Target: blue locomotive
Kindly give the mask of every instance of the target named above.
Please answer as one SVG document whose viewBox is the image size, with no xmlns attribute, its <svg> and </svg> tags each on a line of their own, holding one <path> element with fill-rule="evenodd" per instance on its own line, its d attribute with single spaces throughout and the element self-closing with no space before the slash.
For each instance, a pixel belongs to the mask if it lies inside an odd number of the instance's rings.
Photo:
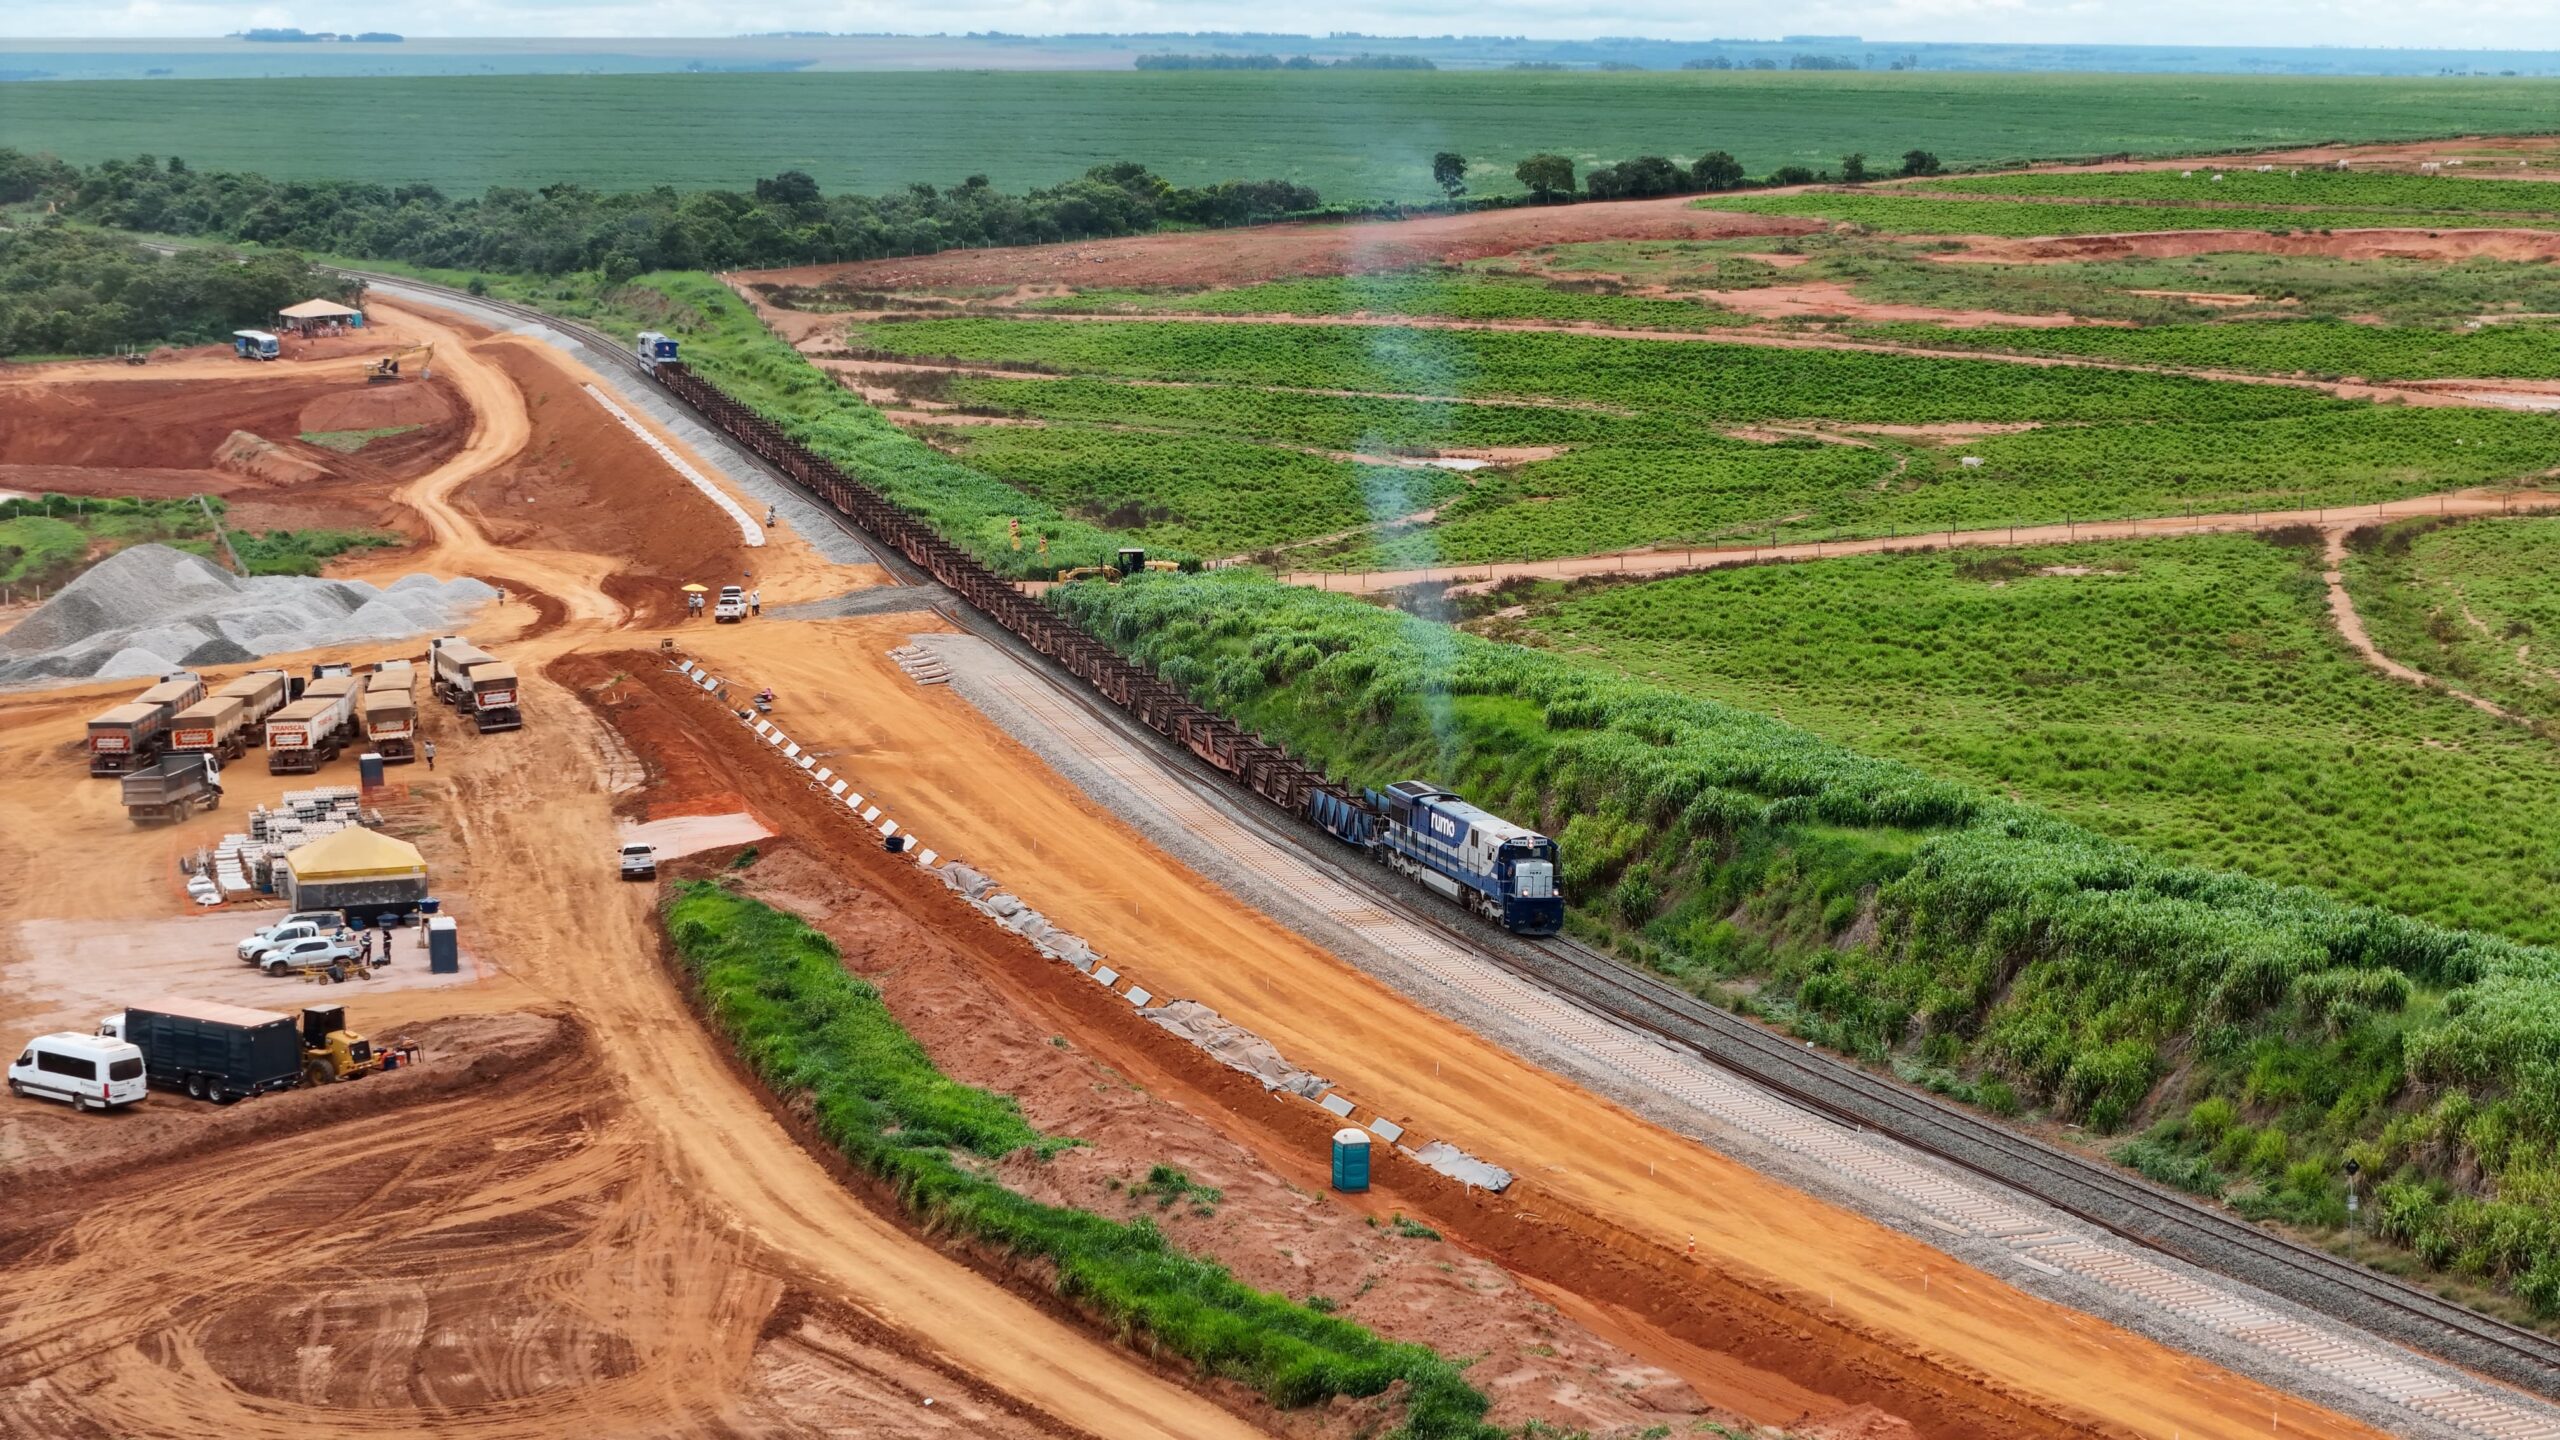
<svg viewBox="0 0 2560 1440">
<path fill-rule="evenodd" d="M 1562 926 L 1563 902 L 1557 879 L 1557 849 L 1553 839 L 1497 817 L 1440 786 L 1420 781 L 1405 781 L 1365 793 L 1365 803 L 1318 790 L 1308 795 L 1307 817 L 1336 837 L 1368 851 L 1379 862 L 1518 934 L 1539 936 L 1556 934 Z"/>
</svg>

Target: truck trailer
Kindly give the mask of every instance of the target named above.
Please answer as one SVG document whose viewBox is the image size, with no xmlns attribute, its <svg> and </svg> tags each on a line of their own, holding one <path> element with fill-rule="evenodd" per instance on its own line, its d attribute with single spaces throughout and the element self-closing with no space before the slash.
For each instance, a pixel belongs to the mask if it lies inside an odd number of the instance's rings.
<svg viewBox="0 0 2560 1440">
<path fill-rule="evenodd" d="M 175 715 L 168 729 L 168 749 L 176 755 L 213 754 L 226 761 L 236 759 L 245 748 L 244 728 L 245 706 L 237 696 L 217 695 L 205 698 Z"/>
<path fill-rule="evenodd" d="M 219 781 L 219 764 L 210 753 L 196 753 L 169 755 L 149 766 L 126 774 L 121 781 L 121 800 L 135 824 L 175 822 L 200 809 L 208 811 L 217 807 L 222 793 Z"/>
<path fill-rule="evenodd" d="M 266 726 L 266 744 L 270 774 L 305 774 L 315 772 L 328 760 L 336 756 L 352 727 L 355 695 L 351 689 L 331 695 L 315 695 L 306 690 L 305 697 L 272 714 Z M 327 682 L 314 682 L 314 689 Z"/>
<path fill-rule="evenodd" d="M 206 692 L 201 679 L 191 672 L 179 671 L 166 675 L 136 698 L 136 703 L 151 705 L 164 711 L 166 717 L 171 718 L 202 700 Z"/>
<path fill-rule="evenodd" d="M 106 1019 L 100 1033 L 127 1041 L 142 1050 L 148 1080 L 155 1088 L 180 1089 L 195 1098 L 225 1103 L 271 1091 L 292 1088 L 301 1082 L 304 1058 L 299 1027 L 293 1016 L 200 999 L 171 997 L 132 1007 Z"/>
<path fill-rule="evenodd" d="M 215 696 L 238 699 L 242 704 L 241 733 L 243 745 L 262 744 L 266 719 L 295 697 L 291 694 L 290 677 L 280 669 L 262 669 L 248 672 L 222 685 L 214 692 Z"/>
<path fill-rule="evenodd" d="M 163 750 L 168 716 L 159 706 L 128 702 L 100 713 L 87 724 L 86 747 L 92 776 L 115 776 L 149 764 Z"/>
<path fill-rule="evenodd" d="M 431 681 L 436 697 L 472 719 L 481 734 L 521 728 L 523 722 L 518 705 L 518 679 L 512 665 L 495 658 L 463 637 L 447 636 L 431 642 Z"/>
<path fill-rule="evenodd" d="M 416 754 L 417 709 L 407 688 L 368 689 L 357 697 L 357 726 L 366 748 L 389 762 L 413 761 Z"/>
</svg>

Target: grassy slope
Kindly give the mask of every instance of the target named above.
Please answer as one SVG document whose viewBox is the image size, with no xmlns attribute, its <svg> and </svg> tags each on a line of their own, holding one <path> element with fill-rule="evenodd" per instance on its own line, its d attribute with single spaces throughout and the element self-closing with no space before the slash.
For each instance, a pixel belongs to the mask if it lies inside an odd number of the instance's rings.
<svg viewBox="0 0 2560 1440">
<path fill-rule="evenodd" d="M 1138 1333 L 1208 1374 L 1241 1379 L 1284 1408 L 1379 1393 L 1400 1379 L 1410 1386 L 1402 1435 L 1418 1440 L 1495 1440 L 1481 1419 L 1488 1403 L 1451 1364 L 1424 1347 L 1388 1342 L 1363 1327 L 1242 1284 L 1221 1266 L 1175 1249 L 1145 1218 L 1128 1223 L 1033 1201 L 985 1177 L 985 1164 L 1026 1149 L 1045 1156 L 1075 1141 L 1044 1138 L 1025 1121 L 1011 1098 L 951 1081 L 899 1025 L 871 985 L 847 972 L 833 943 L 801 920 L 709 880 L 675 886 L 665 906 L 666 930 L 712 1017 L 758 1074 L 789 1104 L 805 1100 L 811 1124 L 857 1166 L 885 1183 L 923 1224 L 1016 1257 L 1054 1263 L 1058 1291 L 1117 1331 Z"/>
<path fill-rule="evenodd" d="M 460 193 L 491 185 L 742 187 L 754 177 L 800 167 L 831 189 L 879 190 L 982 173 L 1006 189 L 1054 183 L 1097 163 L 1138 158 L 1179 184 L 1273 175 L 1312 184 L 1331 202 L 1436 198 L 1428 163 L 1435 150 L 1460 150 L 1477 162 L 1479 194 L 1514 190 L 1508 171 L 1521 155 L 1560 146 L 1587 162 L 1644 153 L 1734 152 L 1756 174 L 1790 162 L 1828 168 L 1847 150 L 1892 157 L 1918 145 L 1958 166 L 2128 150 L 2142 153 L 2545 129 L 2559 85 L 2531 80 L 1903 73 L 976 73 L 577 76 L 46 83 L 12 91 L 10 143 L 83 161 L 176 150 L 193 164 L 291 177 L 430 182 Z M 365 147 L 312 146 L 311 135 L 363 132 Z"/>
<path fill-rule="evenodd" d="M 2326 894 L 2175 864 L 1977 789 L 1831 744 L 1760 715 L 1327 596 L 1232 574 L 1055 591 L 1052 599 L 1208 702 L 1370 784 L 1422 773 L 1559 834 L 1574 928 L 1712 998 L 1754 1008 L 1812 1039 L 1897 1065 L 1951 1093 L 2004 1112 L 2034 1102 L 2102 1131 L 2158 1118 L 2137 1158 L 2272 1215 L 2320 1226 L 2343 1215 L 2343 1157 L 2384 1178 L 2395 1237 L 2430 1264 L 2488 1278 L 2546 1313 L 2560 1313 L 2560 1224 L 2548 1209 L 2560 1100 L 2545 1074 L 2560 1046 L 2559 955 L 2341 905 Z M 2306 824 L 2397 806 L 2419 738 L 2379 725 L 2388 762 L 2354 778 L 2303 776 Z M 2080 745 L 2081 764 L 2176 773 L 2192 762 L 2179 750 L 2131 754 L 2121 741 Z M 2245 786 L 2227 767 L 2277 758 L 2272 748 L 2194 760 L 2204 779 Z M 2095 678 L 2115 682 L 2139 650 L 2128 644 L 2086 661 Z M 1921 633 L 1906 643 L 1938 654 L 1964 637 Z M 2197 636 L 2191 662 L 2231 637 Z"/>
<path fill-rule="evenodd" d="M 2560 667 L 2553 664 L 2554 646 L 2560 646 L 2560 598 L 2550 578 L 2560 571 L 2560 519 L 2547 517 L 2489 518 L 2443 526 L 2411 521 L 2360 535 L 2343 573 L 2373 641 L 2394 658 L 2540 720 L 2560 721 Z"/>
</svg>

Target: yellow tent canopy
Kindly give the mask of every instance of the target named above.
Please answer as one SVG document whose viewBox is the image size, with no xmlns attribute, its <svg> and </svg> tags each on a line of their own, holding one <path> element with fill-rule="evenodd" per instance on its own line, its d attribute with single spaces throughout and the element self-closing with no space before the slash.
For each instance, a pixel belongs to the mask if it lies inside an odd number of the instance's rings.
<svg viewBox="0 0 2560 1440">
<path fill-rule="evenodd" d="M 322 299 L 314 299 L 285 308 L 278 312 L 280 316 L 293 319 L 313 320 L 351 319 L 359 313 L 355 308 Z"/>
<path fill-rule="evenodd" d="M 352 827 L 292 850 L 286 857 L 287 866 L 296 882 L 309 882 L 423 876 L 426 868 L 417 848 L 403 841 L 360 827 Z"/>
</svg>

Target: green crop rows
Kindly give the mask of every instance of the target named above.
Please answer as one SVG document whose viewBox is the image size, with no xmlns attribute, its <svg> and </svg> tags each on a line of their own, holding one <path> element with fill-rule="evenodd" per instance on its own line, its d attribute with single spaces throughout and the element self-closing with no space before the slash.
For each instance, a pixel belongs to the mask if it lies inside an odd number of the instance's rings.
<svg viewBox="0 0 2560 1440">
<path fill-rule="evenodd" d="M 2044 173 L 1926 181 L 1917 187 L 1928 191 L 2039 198 L 2066 198 L 2300 206 L 2336 210 L 2405 210 L 2446 214 L 2488 213 L 2549 217 L 2560 216 L 2560 188 L 2537 180 L 2494 180 L 2469 176 L 2359 172 L 2285 166 L 2263 174 L 2244 163 L 2226 168 L 2199 163 L 2186 175 L 2175 169 L 2096 174 Z"/>
<path fill-rule="evenodd" d="M 969 318 L 855 326 L 850 341 L 905 355 L 1035 364 L 1069 371 L 1452 398 L 1549 398 L 1669 411 L 1711 420 L 1743 423 L 1808 417 L 1890 424 L 1972 421 L 2261 418 L 2339 408 L 2330 398 L 2301 391 L 2062 367 L 1998 367 L 1966 361 L 1694 342 L 1668 342 L 1555 333 L 1191 323 L 1032 321 Z"/>
<path fill-rule="evenodd" d="M 1691 330 L 1739 323 L 1741 317 L 1685 300 L 1654 299 L 1433 272 L 1399 272 L 1387 274 L 1291 280 L 1190 294 L 1165 295 L 1119 291 L 1093 291 L 1032 304 L 1032 311 L 1112 311 L 1238 315 L 1272 314 L 1314 317 L 1381 316 L 1475 320 L 1525 319 L 1621 328 Z"/>
<path fill-rule="evenodd" d="M 1726 149 L 1758 175 L 1788 163 L 1827 168 L 1852 149 L 1881 158 L 1922 146 L 1956 166 L 2131 150 L 2152 155 L 2345 139 L 2410 138 L 2549 128 L 2553 90 L 2548 80 L 2165 75 L 1892 73 L 1278 73 L 1001 72 L 851 73 L 53 82 L 11 89 L 8 143 L 81 162 L 175 151 L 200 168 L 250 169 L 280 178 L 433 183 L 454 194 L 568 182 L 606 189 L 744 187 L 755 178 L 798 167 L 832 190 L 886 191 L 914 181 L 946 186 L 976 173 L 1011 191 L 1056 183 L 1097 164 L 1136 159 L 1183 185 L 1267 175 L 1314 186 L 1331 203 L 1437 199 L 1428 166 L 1435 149 L 1460 149 L 1479 165 L 1478 193 L 1515 191 L 1509 172 L 1521 156 L 1562 145 L 1593 160 Z M 314 145 L 312 137 L 360 130 L 365 146 Z"/>
<path fill-rule="evenodd" d="M 1200 436 L 1139 433 L 1083 426 L 970 428 L 957 437 L 970 464 L 1069 514 L 1146 542 L 1211 557 L 1258 549 L 1419 511 L 1463 488 L 1457 477 L 1444 470 L 1359 464 L 1277 447 Z"/>
<path fill-rule="evenodd" d="M 1857 328 L 1857 335 L 1913 345 L 2073 356 L 2161 366 L 2377 380 L 2501 377 L 2560 379 L 2560 333 L 2547 324 L 2498 325 L 2470 331 L 2446 331 L 2417 327 L 2383 327 L 2335 321 L 2278 319 L 2124 329 L 2093 327 L 2042 329 L 1992 328 L 1961 330 L 1914 324 Z"/>
<path fill-rule="evenodd" d="M 2550 466 L 2551 420 L 2537 415 L 2370 406 L 2303 390 L 2131 373 L 1871 354 L 1537 333 L 971 318 L 859 326 L 856 343 L 908 353 L 1099 372 L 1055 381 L 957 376 L 949 395 L 969 407 L 1041 418 L 1057 429 L 969 431 L 968 454 L 1045 501 L 1205 553 L 1230 554 L 1310 539 L 1438 503 L 1434 521 L 1293 554 L 1294 564 L 1361 569 L 1484 560 L 1541 560 L 1642 545 L 1710 545 L 2163 515 L 2354 506 L 2476 484 L 2528 482 Z M 1273 443 L 1369 454 L 1500 447 L 1563 447 L 1568 451 L 1423 492 L 1407 481 L 1387 503 L 1347 464 L 1272 450 Z M 1726 437 L 1720 427 L 1757 422 L 1883 425 L 2040 420 L 2044 428 L 1941 444 L 1880 433 L 1850 444 Z M 1572 404 L 1443 403 L 1301 390 L 1411 393 Z M 1183 432 L 1192 442 L 1098 428 L 1111 425 Z M 1125 384 L 1098 375 L 1142 376 L 1185 383 Z"/>
<path fill-rule="evenodd" d="M 2251 230 L 2281 233 L 2371 228 L 2455 230 L 2491 224 L 2475 214 L 2326 208 L 2305 210 L 2184 208 L 2002 199 L 1938 199 L 1887 192 L 1815 192 L 1789 195 L 1721 197 L 1697 202 L 1701 207 L 1849 223 L 1882 232 L 1929 235 L 1974 235 L 2016 238 L 2185 230 Z M 2560 217 L 2497 218 L 2498 228 L 2560 229 Z"/>
<path fill-rule="evenodd" d="M 2392 658 L 2542 721 L 2560 722 L 2560 594 L 2551 577 L 2560 573 L 2560 517 L 2488 517 L 2447 523 L 2419 519 L 2353 535 L 2344 576 L 2373 642 Z"/>
</svg>

